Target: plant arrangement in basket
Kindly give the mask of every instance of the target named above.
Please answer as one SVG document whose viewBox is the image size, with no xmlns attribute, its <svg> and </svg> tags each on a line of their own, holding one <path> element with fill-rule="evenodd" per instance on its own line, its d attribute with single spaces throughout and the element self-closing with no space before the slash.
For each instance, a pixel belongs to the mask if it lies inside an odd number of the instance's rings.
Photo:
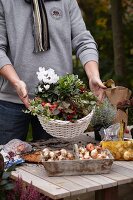
<svg viewBox="0 0 133 200">
<path fill-rule="evenodd" d="M 77 75 L 71 74 L 67 74 L 63 76 L 59 77 L 55 72 L 53 69 L 49 68 L 50 69 L 45 69 L 44 67 L 40 67 L 38 73 L 37 71 L 37 75 L 39 82 L 37 86 L 35 91 L 36 97 L 32 100 L 30 100 L 30 104 L 29 109 L 27 112 L 29 112 L 34 115 L 39 115 L 43 116 L 47 119 L 55 119 L 59 120 L 75 122 L 77 120 L 82 118 L 87 115 L 91 112 L 95 105 L 97 100 L 96 98 L 91 91 L 89 91 L 83 82 L 79 79 Z"/>
</svg>

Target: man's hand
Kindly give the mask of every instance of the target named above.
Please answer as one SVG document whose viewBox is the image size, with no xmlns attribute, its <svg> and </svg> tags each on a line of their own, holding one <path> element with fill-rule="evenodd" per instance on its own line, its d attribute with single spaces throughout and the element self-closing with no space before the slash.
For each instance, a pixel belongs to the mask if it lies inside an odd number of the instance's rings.
<svg viewBox="0 0 133 200">
<path fill-rule="evenodd" d="M 103 100 L 104 96 L 104 91 L 106 88 L 106 86 L 104 86 L 101 80 L 99 79 L 101 78 L 96 77 L 92 77 L 89 79 L 89 83 L 90 89 L 93 93 L 96 97 L 97 95 L 98 100 L 101 101 Z"/>
<path fill-rule="evenodd" d="M 98 64 L 94 61 L 89 61 L 91 62 L 87 62 L 84 67 L 89 80 L 90 91 L 91 90 L 95 96 L 97 96 L 99 101 L 102 101 L 104 97 L 104 91 L 106 88 L 106 86 L 104 86 L 100 78 Z"/>
<path fill-rule="evenodd" d="M 27 90 L 26 85 L 22 80 L 18 80 L 15 84 L 15 86 L 14 84 L 17 93 L 22 102 L 23 102 L 28 109 L 29 106 L 29 101 L 28 94 Z"/>
</svg>

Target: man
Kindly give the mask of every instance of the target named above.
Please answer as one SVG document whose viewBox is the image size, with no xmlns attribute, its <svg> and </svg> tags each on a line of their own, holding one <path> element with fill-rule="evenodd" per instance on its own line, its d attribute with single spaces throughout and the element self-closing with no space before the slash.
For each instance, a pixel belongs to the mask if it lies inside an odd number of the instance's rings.
<svg viewBox="0 0 133 200">
<path fill-rule="evenodd" d="M 39 67 L 48 67 L 53 68 L 58 75 L 62 75 L 73 72 L 72 59 L 72 47 L 75 51 L 77 56 L 79 57 L 88 77 L 91 90 L 100 98 L 102 97 L 103 89 L 105 88 L 100 79 L 98 67 L 98 54 L 95 42 L 89 31 L 87 31 L 81 15 L 81 13 L 76 0 L 9 0 L 11 1 L 0 0 L 0 73 L 1 77 L 0 94 L 0 143 L 3 144 L 14 138 L 25 140 L 28 130 L 29 124 L 31 121 L 33 136 L 33 140 L 42 139 L 47 139 L 50 137 L 41 127 L 36 117 L 31 116 L 22 112 L 25 107 L 28 107 L 29 99 L 34 97 L 35 88 L 38 82 L 36 75 Z"/>
</svg>

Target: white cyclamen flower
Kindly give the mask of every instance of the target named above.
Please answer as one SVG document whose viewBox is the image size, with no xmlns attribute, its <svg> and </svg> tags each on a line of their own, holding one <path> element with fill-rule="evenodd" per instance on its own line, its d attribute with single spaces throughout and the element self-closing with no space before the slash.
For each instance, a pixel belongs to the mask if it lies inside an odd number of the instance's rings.
<svg viewBox="0 0 133 200">
<path fill-rule="evenodd" d="M 44 87 L 47 91 L 50 87 L 50 85 L 44 85 Z"/>
<path fill-rule="evenodd" d="M 51 69 L 45 70 L 45 68 L 43 67 L 39 67 L 39 72 L 37 72 L 37 76 L 39 80 L 39 81 L 43 81 L 45 83 L 52 84 L 53 82 L 53 84 L 57 82 L 59 80 L 59 76 L 56 74 L 54 70 L 50 68 Z"/>
<path fill-rule="evenodd" d="M 42 92 L 42 89 L 39 85 L 38 88 L 38 92 Z"/>
<path fill-rule="evenodd" d="M 43 81 L 44 76 L 46 71 L 44 67 L 39 67 L 39 72 L 35 73 L 37 74 L 37 77 L 39 81 Z"/>
</svg>

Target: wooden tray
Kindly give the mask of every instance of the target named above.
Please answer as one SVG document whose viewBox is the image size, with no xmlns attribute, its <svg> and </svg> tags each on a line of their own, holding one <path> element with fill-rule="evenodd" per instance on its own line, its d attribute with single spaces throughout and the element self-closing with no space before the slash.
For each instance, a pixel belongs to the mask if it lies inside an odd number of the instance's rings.
<svg viewBox="0 0 133 200">
<path fill-rule="evenodd" d="M 44 166 L 49 177 L 50 176 L 60 176 L 73 175 L 77 175 L 94 174 L 102 174 L 109 173 L 114 159 L 111 153 L 110 152 L 108 153 L 109 157 L 108 159 L 95 160 L 97 159 L 89 160 L 71 160 L 53 161 L 45 161 L 41 163 L 44 165 Z"/>
</svg>

